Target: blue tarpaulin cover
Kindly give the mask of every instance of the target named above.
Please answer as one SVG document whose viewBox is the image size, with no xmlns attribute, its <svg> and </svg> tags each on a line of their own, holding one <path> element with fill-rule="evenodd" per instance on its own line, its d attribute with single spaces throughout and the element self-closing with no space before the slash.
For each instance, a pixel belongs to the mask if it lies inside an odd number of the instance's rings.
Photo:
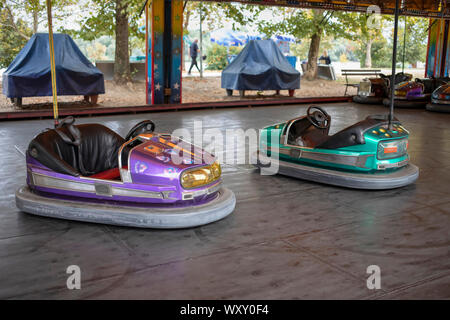
<svg viewBox="0 0 450 320">
<path fill-rule="evenodd" d="M 237 90 L 288 90 L 300 88 L 300 74 L 289 62 L 277 46 L 273 40 L 251 40 L 248 43 L 234 60 L 223 70 L 221 80 L 221 87 L 226 89 Z"/>
<path fill-rule="evenodd" d="M 33 35 L 4 73 L 2 78 L 3 94 L 10 98 L 41 96 L 52 96 L 50 65 L 49 41 L 47 33 L 38 33 Z M 65 34 L 54 34 L 54 44 L 57 86 L 57 95 L 95 95 L 105 93 L 103 73 L 94 66 L 83 54 L 70 36 Z"/>
</svg>

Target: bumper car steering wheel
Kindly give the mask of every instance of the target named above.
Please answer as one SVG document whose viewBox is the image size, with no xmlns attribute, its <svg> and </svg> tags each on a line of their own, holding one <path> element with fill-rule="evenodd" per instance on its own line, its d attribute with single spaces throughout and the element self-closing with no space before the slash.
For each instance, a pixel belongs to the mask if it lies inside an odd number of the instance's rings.
<svg viewBox="0 0 450 320">
<path fill-rule="evenodd" d="M 152 133 L 153 132 L 155 128 L 155 124 L 150 120 L 145 120 L 138 123 L 133 127 L 131 128 L 129 132 L 126 136 L 125 140 L 128 141 L 132 139 L 140 134 L 148 133 Z"/>
<path fill-rule="evenodd" d="M 319 129 L 327 129 L 330 127 L 331 117 L 327 112 L 320 107 L 318 106 L 310 106 L 307 110 L 307 118 L 311 124 L 315 127 Z"/>
</svg>

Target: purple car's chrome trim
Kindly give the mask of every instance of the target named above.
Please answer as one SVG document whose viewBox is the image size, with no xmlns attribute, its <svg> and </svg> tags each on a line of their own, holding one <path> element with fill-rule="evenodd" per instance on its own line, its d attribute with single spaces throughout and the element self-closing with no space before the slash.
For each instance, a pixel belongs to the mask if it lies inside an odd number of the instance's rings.
<svg viewBox="0 0 450 320">
<path fill-rule="evenodd" d="M 143 198 L 162 199 L 170 199 L 169 193 L 165 192 L 159 192 L 143 190 L 138 190 L 114 186 L 107 181 L 90 183 L 88 182 L 76 181 L 47 175 L 30 171 L 30 182 L 33 186 L 69 191 L 86 193 L 95 194 L 99 196 L 106 196 L 111 197 L 115 196 Z"/>
<path fill-rule="evenodd" d="M 129 165 L 127 169 L 123 169 L 122 162 L 122 152 L 125 146 L 127 145 L 139 137 L 139 136 L 136 137 L 126 142 L 119 148 L 118 155 L 118 165 L 121 178 L 122 181 L 125 182 L 131 183 L 132 182 L 131 175 L 129 167 Z M 134 148 L 129 151 L 128 158 L 128 163 L 130 163 L 130 156 Z"/>
<path fill-rule="evenodd" d="M 216 183 L 209 187 L 205 189 L 201 190 L 187 192 L 183 192 L 182 195 L 182 199 L 185 200 L 190 200 L 195 198 L 199 196 L 212 194 L 212 193 L 216 192 L 221 188 L 222 182 L 221 183 L 220 179 L 218 183 L 216 179 Z"/>
<path fill-rule="evenodd" d="M 30 187 L 39 191 L 54 193 L 63 195 L 79 197 L 99 198 L 122 201 L 161 203 L 167 202 L 171 203 L 182 200 L 191 200 L 211 195 L 218 191 L 222 184 L 221 180 L 217 180 L 209 185 L 206 185 L 195 190 L 185 190 L 174 185 L 146 184 L 127 183 L 117 180 L 105 180 L 80 176 L 75 177 L 54 172 L 36 164 L 28 163 L 28 177 L 27 182 Z"/>
</svg>

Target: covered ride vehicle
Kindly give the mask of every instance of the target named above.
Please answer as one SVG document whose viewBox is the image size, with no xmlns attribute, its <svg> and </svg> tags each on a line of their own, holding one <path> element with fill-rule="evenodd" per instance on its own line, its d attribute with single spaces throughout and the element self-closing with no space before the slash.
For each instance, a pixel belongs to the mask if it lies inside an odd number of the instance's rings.
<svg viewBox="0 0 450 320">
<path fill-rule="evenodd" d="M 317 106 L 310 106 L 306 115 L 288 121 L 263 128 L 260 137 L 260 143 L 257 159 L 252 159 L 260 167 L 278 167 L 278 173 L 307 180 L 328 184 L 360 189 L 387 189 L 401 187 L 412 183 L 418 178 L 419 172 L 418 167 L 409 163 L 408 146 L 408 139 L 409 133 L 395 117 L 390 128 L 387 116 L 370 116 L 363 120 L 332 135 L 328 135 L 332 118 L 326 111 Z"/>
<path fill-rule="evenodd" d="M 22 107 L 22 97 L 52 96 L 51 71 L 51 65 L 49 57 L 50 53 L 49 35 L 45 33 L 36 33 L 31 38 L 2 75 L 2 86 L 3 94 L 12 100 L 17 106 Z M 105 93 L 104 77 L 102 72 L 91 63 L 88 58 L 84 55 L 71 37 L 66 34 L 54 34 L 53 38 L 55 57 L 55 73 L 58 95 L 80 95 L 84 96 L 85 101 L 93 104 L 97 103 L 98 95 Z"/>
<path fill-rule="evenodd" d="M 238 90 L 243 98 L 246 90 L 255 90 L 259 91 L 270 90 L 275 90 L 278 92 L 281 90 L 288 90 L 289 96 L 293 96 L 296 89 L 300 89 L 300 73 L 292 66 L 273 40 L 250 40 L 235 59 L 223 70 L 221 77 L 221 87 L 226 89 L 227 95 L 231 96 L 234 90 Z"/>
<path fill-rule="evenodd" d="M 37 135 L 30 143 L 26 152 L 27 184 L 16 191 L 16 204 L 19 209 L 25 212 L 38 215 L 58 218 L 116 225 L 149 228 L 182 228 L 202 225 L 224 218 L 234 210 L 236 200 L 233 193 L 222 186 L 220 165 L 214 156 L 201 149 L 168 134 L 154 134 L 154 123 L 148 120 L 141 122 L 131 129 L 125 138 L 101 124 L 89 124 L 73 125 L 74 118 L 66 118 L 54 129 L 49 129 Z"/>
</svg>

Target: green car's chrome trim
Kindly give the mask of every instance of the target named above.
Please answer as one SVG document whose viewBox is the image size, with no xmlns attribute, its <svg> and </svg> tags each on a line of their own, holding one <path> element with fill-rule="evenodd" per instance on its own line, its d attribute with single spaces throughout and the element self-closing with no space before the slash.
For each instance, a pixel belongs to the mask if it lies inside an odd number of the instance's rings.
<svg viewBox="0 0 450 320">
<path fill-rule="evenodd" d="M 407 156 L 407 159 L 398 162 L 383 164 L 378 164 L 377 166 L 378 170 L 384 170 L 394 168 L 399 168 L 405 166 L 409 163 L 409 156 Z"/>
<path fill-rule="evenodd" d="M 291 126 L 298 118 L 286 122 L 268 126 L 261 130 L 260 139 L 260 151 L 266 151 L 269 156 L 272 154 L 279 157 L 283 161 L 340 170 L 347 170 L 366 173 L 378 171 L 393 170 L 406 166 L 409 162 L 409 157 L 407 153 L 390 159 L 377 159 L 379 143 L 407 139 L 409 138 L 409 132 L 398 122 L 394 123 L 392 130 L 388 130 L 386 124 L 381 124 L 368 128 L 364 133 L 364 143 L 333 149 L 329 149 L 313 148 L 288 144 L 288 134 Z"/>
<path fill-rule="evenodd" d="M 338 154 L 321 152 L 315 151 L 311 151 L 302 147 L 294 146 L 289 145 L 290 149 L 288 148 L 280 148 L 279 153 L 288 156 L 292 159 L 304 159 L 316 161 L 333 163 L 337 164 L 353 166 L 364 168 L 368 158 L 375 156 L 370 154 L 366 155 L 360 155 L 356 156 L 354 155 Z M 271 151 L 271 149 L 269 148 L 266 150 Z"/>
</svg>

